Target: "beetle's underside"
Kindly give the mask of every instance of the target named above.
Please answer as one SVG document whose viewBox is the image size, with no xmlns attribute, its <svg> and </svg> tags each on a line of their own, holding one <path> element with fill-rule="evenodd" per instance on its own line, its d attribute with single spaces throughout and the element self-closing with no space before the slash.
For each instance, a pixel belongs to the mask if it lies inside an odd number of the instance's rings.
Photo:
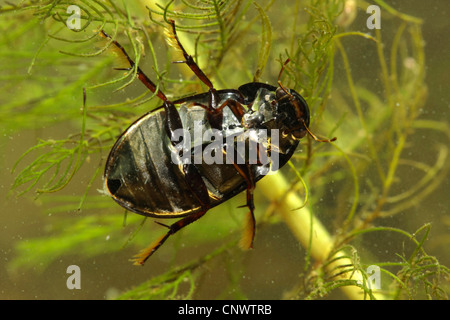
<svg viewBox="0 0 450 320">
<path fill-rule="evenodd" d="M 164 102 L 159 110 L 145 115 L 132 124 L 119 138 L 111 151 L 107 161 L 104 175 L 106 188 L 116 202 L 130 211 L 147 216 L 162 218 L 182 218 L 168 227 L 168 232 L 136 257 L 135 264 L 143 264 L 164 242 L 172 234 L 201 217 L 211 208 L 246 190 L 246 205 L 249 209 L 247 217 L 247 227 L 242 243 L 244 247 L 252 247 L 255 231 L 253 192 L 256 182 L 269 172 L 270 165 L 262 161 L 260 148 L 256 151 L 257 159 L 253 162 L 236 147 L 239 140 L 248 146 L 254 141 L 260 142 L 259 129 L 280 131 L 278 145 L 274 145 L 275 137 L 268 132 L 266 147 L 270 154 L 279 157 L 278 169 L 289 160 L 298 144 L 298 140 L 308 132 L 309 110 L 306 103 L 300 95 L 292 90 L 260 83 L 249 83 L 237 89 L 216 90 L 211 82 L 186 52 L 177 38 L 174 21 L 170 21 L 172 37 L 178 49 L 184 54 L 185 62 L 200 80 L 209 88 L 208 92 L 192 96 L 173 102 L 168 99 L 131 59 L 120 44 L 111 38 L 112 43 L 119 49 L 130 63 L 130 69 L 135 69 L 139 80 Z M 198 139 L 194 133 L 200 128 L 202 133 L 208 130 L 219 132 L 221 137 L 217 140 Z M 207 150 L 209 155 L 214 155 L 215 163 L 206 160 L 196 161 L 199 153 L 204 155 Z M 177 134 L 181 131 L 189 133 L 181 139 Z M 191 145 L 183 144 L 186 138 L 190 139 Z M 104 37 L 110 37 L 102 30 Z M 236 137 L 231 140 L 226 139 L 231 136 Z"/>
</svg>

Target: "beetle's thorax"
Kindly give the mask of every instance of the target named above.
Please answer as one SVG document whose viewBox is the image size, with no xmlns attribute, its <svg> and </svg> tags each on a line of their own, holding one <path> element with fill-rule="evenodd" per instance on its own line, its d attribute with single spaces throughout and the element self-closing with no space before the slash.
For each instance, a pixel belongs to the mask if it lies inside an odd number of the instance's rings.
<svg viewBox="0 0 450 320">
<path fill-rule="evenodd" d="M 268 90 L 264 88 L 259 89 L 255 98 L 250 108 L 249 112 L 246 113 L 243 118 L 243 126 L 247 128 L 260 128 L 265 127 L 265 124 L 270 121 L 272 121 L 276 118 L 275 108 L 277 101 L 276 102 L 275 92 Z"/>
</svg>

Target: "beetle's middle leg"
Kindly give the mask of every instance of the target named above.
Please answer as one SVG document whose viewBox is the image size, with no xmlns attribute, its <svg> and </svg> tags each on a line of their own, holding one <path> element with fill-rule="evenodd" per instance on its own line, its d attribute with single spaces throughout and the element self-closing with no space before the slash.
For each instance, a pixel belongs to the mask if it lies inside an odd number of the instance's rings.
<svg viewBox="0 0 450 320">
<path fill-rule="evenodd" d="M 209 104 L 207 107 L 210 113 L 214 113 L 219 115 L 216 117 L 220 117 L 222 112 L 216 110 L 219 103 L 219 96 L 211 81 L 206 75 L 200 68 L 194 60 L 192 56 L 188 54 L 182 45 L 177 35 L 174 20 L 169 20 L 171 27 L 171 38 L 176 42 L 175 46 L 181 51 L 184 57 L 185 61 L 175 61 L 181 63 L 186 63 L 188 66 L 194 73 L 209 89 L 210 95 Z"/>
<path fill-rule="evenodd" d="M 255 188 L 254 174 L 253 173 L 250 165 L 245 163 L 241 163 L 238 159 L 239 155 L 235 147 L 233 154 L 229 154 L 229 149 L 228 154 L 225 148 L 221 150 L 227 158 L 231 158 L 234 167 L 239 174 L 245 181 L 247 186 L 246 191 L 246 205 L 241 206 L 243 207 L 247 206 L 249 210 L 246 217 L 246 221 L 240 243 L 241 248 L 246 249 L 253 248 L 253 242 L 255 235 L 256 223 L 254 215 L 254 210 L 255 208 L 254 203 L 253 192 Z"/>
<path fill-rule="evenodd" d="M 195 106 L 199 106 L 205 109 L 208 121 L 212 129 L 222 130 L 223 116 L 223 108 L 228 107 L 240 123 L 242 123 L 242 119 L 245 113 L 247 112 L 240 102 L 236 100 L 232 99 L 227 99 L 218 107 L 212 110 L 210 107 L 203 104 L 198 103 L 194 103 Z"/>
<path fill-rule="evenodd" d="M 183 55 L 185 60 L 183 61 L 175 61 L 181 63 L 186 63 L 188 66 L 201 81 L 211 89 L 215 90 L 213 84 L 205 74 L 196 63 L 192 57 L 186 51 L 182 45 L 177 35 L 175 25 L 175 21 L 173 20 L 169 20 L 169 22 L 171 26 L 171 35 L 168 36 L 173 36 L 172 38 L 174 39 L 176 43 L 176 47 L 180 50 Z"/>
<path fill-rule="evenodd" d="M 253 192 L 255 188 L 255 184 L 251 170 L 251 167 L 248 165 L 243 165 L 233 164 L 238 170 L 239 174 L 245 179 L 247 183 L 246 196 L 246 205 L 249 210 L 246 217 L 246 222 L 240 243 L 240 246 L 245 249 L 253 248 L 253 243 L 255 235 L 256 223 L 254 215 L 254 210 L 255 208 L 254 203 Z"/>
</svg>

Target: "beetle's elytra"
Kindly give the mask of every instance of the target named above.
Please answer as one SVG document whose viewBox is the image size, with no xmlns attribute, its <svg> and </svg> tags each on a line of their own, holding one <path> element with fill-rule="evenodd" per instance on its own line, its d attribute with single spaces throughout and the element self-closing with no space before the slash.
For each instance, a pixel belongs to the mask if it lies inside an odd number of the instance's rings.
<svg viewBox="0 0 450 320">
<path fill-rule="evenodd" d="M 171 102 L 142 71 L 134 62 L 119 43 L 112 39 L 112 44 L 118 48 L 130 63 L 130 69 L 135 68 L 140 81 L 163 101 L 162 106 L 138 119 L 118 138 L 107 159 L 104 176 L 106 189 L 117 203 L 129 210 L 145 216 L 161 218 L 182 218 L 168 227 L 167 233 L 137 255 L 133 261 L 140 266 L 174 233 L 203 216 L 210 209 L 246 190 L 248 227 L 243 246 L 252 247 L 255 231 L 253 192 L 256 182 L 267 174 L 271 164 L 262 160 L 262 148 L 256 149 L 256 160 L 242 153 L 238 146 L 238 142 L 247 147 L 253 142 L 261 142 L 270 156 L 277 159 L 277 168 L 282 167 L 292 156 L 300 139 L 310 132 L 308 128 L 310 119 L 308 104 L 296 91 L 282 87 L 280 80 L 278 87 L 256 82 L 244 84 L 237 89 L 216 90 L 211 82 L 184 49 L 177 36 L 174 21 L 170 20 L 170 29 L 175 45 L 183 54 L 186 63 L 198 78 L 210 89 L 206 92 Z M 215 132 L 215 140 L 205 140 L 203 134 L 200 140 L 194 135 L 200 126 L 202 131 Z M 198 161 L 197 155 L 210 155 L 216 162 L 203 158 Z M 110 38 L 103 30 L 103 36 Z M 187 133 L 180 138 L 180 132 Z"/>
</svg>

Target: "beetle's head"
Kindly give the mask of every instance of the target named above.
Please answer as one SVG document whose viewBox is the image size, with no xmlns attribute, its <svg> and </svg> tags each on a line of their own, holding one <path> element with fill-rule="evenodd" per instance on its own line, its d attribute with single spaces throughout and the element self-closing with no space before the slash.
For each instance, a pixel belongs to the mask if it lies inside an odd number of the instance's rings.
<svg viewBox="0 0 450 320">
<path fill-rule="evenodd" d="M 276 120 L 279 124 L 279 128 L 283 131 L 280 132 L 283 137 L 290 136 L 293 140 L 298 140 L 304 137 L 308 132 L 310 117 L 309 108 L 305 100 L 295 91 L 291 89 L 287 89 L 281 86 L 276 89 L 275 95 L 277 103 L 276 116 Z"/>
<path fill-rule="evenodd" d="M 288 89 L 283 86 L 280 79 L 283 71 L 290 60 L 289 57 L 284 63 L 280 71 L 278 78 L 278 83 L 279 87 L 276 89 L 275 94 L 277 109 L 275 113 L 278 126 L 282 129 L 281 136 L 285 138 L 290 138 L 296 141 L 304 137 L 307 133 L 315 140 L 321 142 L 328 142 L 335 141 L 336 137 L 329 139 L 320 139 L 313 134 L 309 129 L 310 117 L 309 108 L 305 100 L 296 92 L 292 89 Z"/>
</svg>

